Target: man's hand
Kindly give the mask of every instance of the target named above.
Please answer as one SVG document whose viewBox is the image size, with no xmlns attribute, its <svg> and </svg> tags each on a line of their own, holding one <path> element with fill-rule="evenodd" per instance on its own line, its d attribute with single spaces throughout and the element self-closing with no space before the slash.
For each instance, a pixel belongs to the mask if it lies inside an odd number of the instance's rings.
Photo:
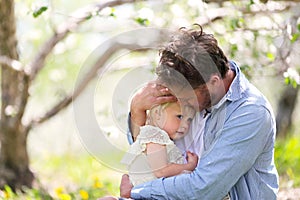
<svg viewBox="0 0 300 200">
<path fill-rule="evenodd" d="M 120 187 L 120 196 L 124 198 L 130 198 L 131 194 L 131 190 L 133 187 L 133 186 L 130 181 L 128 174 L 124 174 L 122 177 Z"/>
<path fill-rule="evenodd" d="M 177 101 L 176 97 L 171 94 L 169 89 L 160 84 L 155 81 L 153 81 L 148 83 L 136 93 L 132 99 L 130 108 L 131 116 L 131 132 L 133 136 L 134 140 L 135 139 L 139 132 L 139 128 L 145 124 L 146 120 L 146 111 L 151 109 L 153 106 L 168 102 L 172 102 Z"/>
<path fill-rule="evenodd" d="M 156 105 L 168 102 L 176 101 L 176 97 L 173 96 L 170 92 L 170 90 L 161 84 L 157 83 L 157 81 L 153 81 L 149 82 L 135 94 L 131 102 L 131 111 L 141 111 L 139 112 L 145 111 L 150 109 L 155 105 Z"/>
</svg>

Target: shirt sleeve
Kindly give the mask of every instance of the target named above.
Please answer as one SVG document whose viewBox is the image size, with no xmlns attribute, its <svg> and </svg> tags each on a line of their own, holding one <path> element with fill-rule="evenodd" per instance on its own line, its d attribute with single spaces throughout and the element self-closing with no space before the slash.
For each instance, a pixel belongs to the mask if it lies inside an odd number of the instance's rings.
<svg viewBox="0 0 300 200">
<path fill-rule="evenodd" d="M 134 141 L 133 142 L 132 132 L 130 126 L 131 128 L 131 113 L 129 112 L 127 120 L 128 125 L 127 134 L 127 139 L 129 144 L 131 145 Z"/>
<path fill-rule="evenodd" d="M 211 148 L 204 154 L 195 170 L 190 174 L 182 174 L 177 176 L 155 180 L 141 185 L 135 186 L 132 190 L 131 194 L 133 199 L 222 199 L 242 176 L 252 167 L 256 160 L 263 150 L 267 141 L 271 139 L 274 122 L 272 116 L 264 106 L 251 105 L 249 106 L 243 106 L 233 112 L 230 117 L 226 120 L 219 136 L 214 141 Z"/>
</svg>

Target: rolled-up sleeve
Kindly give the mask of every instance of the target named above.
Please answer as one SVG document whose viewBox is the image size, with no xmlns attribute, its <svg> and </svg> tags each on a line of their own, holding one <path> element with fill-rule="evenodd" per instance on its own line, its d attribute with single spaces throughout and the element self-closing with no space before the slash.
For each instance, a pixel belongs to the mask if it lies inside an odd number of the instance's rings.
<svg viewBox="0 0 300 200">
<path fill-rule="evenodd" d="M 132 132 L 130 126 L 131 128 L 131 113 L 129 112 L 127 120 L 128 127 L 127 125 L 128 129 L 127 130 L 127 139 L 129 144 L 131 145 L 134 141 L 133 142 Z"/>
</svg>

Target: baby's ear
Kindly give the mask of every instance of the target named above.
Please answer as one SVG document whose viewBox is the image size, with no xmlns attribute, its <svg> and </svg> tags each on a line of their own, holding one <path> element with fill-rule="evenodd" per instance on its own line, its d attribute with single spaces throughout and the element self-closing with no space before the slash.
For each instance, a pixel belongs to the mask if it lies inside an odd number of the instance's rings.
<svg viewBox="0 0 300 200">
<path fill-rule="evenodd" d="M 152 118 L 153 120 L 153 124 L 159 127 L 159 128 L 163 128 L 165 121 L 164 111 L 158 108 L 155 108 L 153 114 Z"/>
</svg>

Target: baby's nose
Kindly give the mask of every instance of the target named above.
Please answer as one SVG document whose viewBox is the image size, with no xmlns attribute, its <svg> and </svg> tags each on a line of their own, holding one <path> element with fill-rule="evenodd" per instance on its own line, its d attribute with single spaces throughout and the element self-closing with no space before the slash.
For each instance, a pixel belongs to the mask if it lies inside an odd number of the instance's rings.
<svg viewBox="0 0 300 200">
<path fill-rule="evenodd" d="M 180 127 L 185 130 L 187 130 L 189 126 L 187 122 L 182 121 L 182 122 Z"/>
</svg>

